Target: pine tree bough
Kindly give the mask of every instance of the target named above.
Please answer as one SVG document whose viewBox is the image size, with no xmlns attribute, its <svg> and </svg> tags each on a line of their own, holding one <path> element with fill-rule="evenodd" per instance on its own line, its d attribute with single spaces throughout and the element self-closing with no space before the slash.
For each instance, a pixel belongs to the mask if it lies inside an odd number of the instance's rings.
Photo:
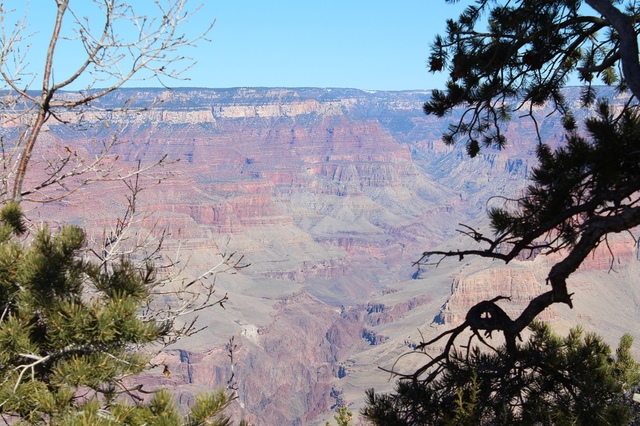
<svg viewBox="0 0 640 426">
<path fill-rule="evenodd" d="M 597 216 L 591 218 L 584 223 L 580 239 L 565 258 L 552 267 L 546 278 L 552 289 L 532 299 L 527 306 L 516 319 L 511 319 L 495 302 L 509 298 L 504 296 L 481 302 L 470 308 L 463 323 L 459 326 L 443 333 L 430 341 L 421 343 L 417 349 L 422 349 L 428 347 L 447 335 L 451 335 L 445 347 L 444 356 L 438 357 L 419 369 L 413 374 L 400 376 L 417 378 L 430 368 L 447 358 L 455 340 L 467 327 L 482 340 L 478 332 L 482 331 L 489 335 L 495 331 L 501 331 L 504 335 L 507 350 L 515 356 L 516 347 L 515 343 L 521 332 L 542 312 L 555 303 L 563 303 L 573 307 L 570 293 L 567 288 L 567 278 L 578 269 L 584 260 L 600 243 L 607 234 L 623 232 L 640 225 L 640 207 L 629 207 L 615 216 L 603 217 Z M 468 255 L 477 255 L 499 259 L 508 262 L 517 256 L 521 250 L 513 250 L 507 255 L 492 251 L 498 245 L 491 241 L 492 249 L 486 251 L 464 250 L 444 252 L 438 251 L 426 251 L 418 264 L 433 255 L 462 258 Z M 547 232 L 545 227 L 542 233 L 539 229 L 535 237 Z M 477 242 L 479 233 L 475 230 L 474 238 Z M 535 239 L 532 234 L 527 240 Z"/>
<path fill-rule="evenodd" d="M 450 78 L 444 91 L 435 90 L 424 108 L 426 113 L 442 116 L 459 107 L 464 108 L 461 117 L 442 138 L 447 143 L 455 143 L 457 137 L 467 141 L 467 151 L 473 158 L 481 148 L 479 142 L 500 148 L 507 142 L 500 130 L 501 122 L 510 119 L 510 111 L 524 110 L 537 126 L 533 106 L 551 103 L 565 121 L 566 143 L 552 150 L 538 133 L 538 165 L 531 173 L 532 183 L 521 198 L 505 201 L 504 206 L 488 210 L 495 237 L 488 237 L 481 231 L 464 224 L 459 232 L 473 239 L 480 247 L 466 250 L 426 251 L 416 265 L 439 264 L 443 259 L 476 256 L 509 262 L 519 256 L 557 253 L 563 257 L 550 268 L 547 278 L 549 290 L 533 298 L 515 319 L 510 318 L 497 304 L 501 297 L 479 303 L 470 309 L 463 324 L 419 345 L 420 349 L 447 337 L 444 353 L 417 370 L 421 374 L 447 359 L 457 337 L 466 329 L 485 344 L 481 333 L 503 332 L 508 352 L 516 351 L 516 339 L 546 308 L 558 303 L 574 306 L 566 281 L 610 234 L 628 232 L 640 225 L 640 118 L 637 111 L 637 99 L 640 94 L 640 64 L 638 58 L 639 6 L 628 5 L 624 12 L 609 0 L 585 0 L 598 14 L 591 16 L 574 1 L 520 1 L 507 3 L 478 1 L 464 11 L 458 20 L 447 22 L 447 36 L 438 36 L 431 47 L 430 64 L 433 72 L 449 71 Z M 594 115 L 586 120 L 582 129 L 577 126 L 562 91 L 570 73 L 577 73 L 584 85 L 582 101 L 585 106 L 596 106 Z M 614 85 L 628 99 L 616 113 L 606 100 L 597 102 L 592 78 L 599 75 L 607 85 Z M 475 28 L 488 22 L 488 30 Z"/>
<path fill-rule="evenodd" d="M 491 233 L 462 224 L 459 232 L 474 241 L 468 250 L 427 250 L 415 264 L 437 266 L 446 259 L 474 256 L 505 261 L 555 254 L 546 278 L 549 289 L 534 297 L 513 319 L 499 306 L 504 294 L 470 307 L 463 323 L 421 343 L 398 359 L 388 371 L 400 378 L 393 393 L 379 395 L 370 389 L 364 415 L 376 425 L 459 424 L 495 425 L 561 424 L 628 425 L 638 410 L 630 392 L 640 384 L 640 367 L 630 355 L 631 337 L 623 336 L 615 361 L 600 339 L 574 328 L 564 340 L 551 334 L 549 327 L 536 321 L 540 314 L 555 303 L 573 306 L 570 277 L 599 245 L 606 245 L 613 259 L 608 237 L 626 231 L 635 242 L 640 220 L 640 68 L 638 46 L 640 31 L 640 5 L 637 1 L 584 0 L 593 10 L 578 0 L 472 0 L 456 20 L 447 20 L 446 32 L 433 40 L 428 62 L 432 72 L 448 72 L 445 90 L 434 90 L 424 105 L 425 114 L 443 117 L 455 111 L 457 115 L 441 138 L 448 146 L 464 142 L 468 156 L 475 157 L 484 148 L 502 149 L 508 142 L 500 127 L 516 113 L 533 121 L 538 165 L 528 171 L 530 184 L 516 199 L 494 198 L 488 211 Z M 576 121 L 572 105 L 565 98 L 565 85 L 577 77 L 581 83 L 580 106 L 590 109 L 584 123 Z M 538 119 L 556 114 L 566 130 L 564 140 L 545 140 Z M 414 354 L 430 358 L 410 373 L 399 371 L 399 360 Z M 526 327 L 531 332 L 526 342 L 519 341 Z M 596 87 L 596 78 L 609 88 Z"/>
</svg>

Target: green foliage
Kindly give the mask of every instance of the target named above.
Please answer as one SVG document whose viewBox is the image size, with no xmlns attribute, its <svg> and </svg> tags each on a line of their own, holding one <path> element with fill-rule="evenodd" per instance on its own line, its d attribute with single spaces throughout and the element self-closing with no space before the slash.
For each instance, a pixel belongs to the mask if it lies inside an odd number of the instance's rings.
<svg viewBox="0 0 640 426">
<path fill-rule="evenodd" d="M 614 28 L 613 19 L 604 19 L 598 14 L 588 15 L 593 11 L 578 0 L 536 0 L 496 1 L 476 0 L 471 3 L 456 20 L 447 20 L 445 34 L 436 36 L 432 43 L 429 59 L 430 71 L 448 73 L 449 77 L 445 90 L 434 90 L 430 100 L 423 105 L 425 113 L 443 117 L 457 107 L 465 107 L 465 114 L 442 138 L 452 144 L 458 136 L 466 140 L 468 153 L 473 157 L 479 150 L 478 140 L 486 146 L 503 147 L 505 141 L 498 124 L 506 118 L 504 108 L 532 116 L 535 107 L 550 102 L 553 108 L 565 116 L 570 116 L 570 108 L 561 90 L 573 75 L 583 82 L 582 105 L 592 105 L 597 98 L 593 83 L 598 80 L 622 92 L 627 90 L 627 81 L 633 77 L 622 73 L 621 58 L 625 51 L 621 46 L 618 27 Z M 640 12 L 640 6 L 632 1 L 614 13 L 625 14 L 634 21 Z M 637 26 L 629 30 L 638 34 Z M 638 62 L 637 55 L 628 59 Z"/>
<path fill-rule="evenodd" d="M 640 66 L 637 52 L 639 3 L 601 0 L 571 0 L 532 0 L 496 1 L 476 0 L 455 20 L 447 21 L 446 34 L 434 39 L 429 60 L 432 72 L 449 72 L 445 90 L 436 90 L 424 105 L 424 113 L 442 117 L 459 108 L 458 118 L 442 137 L 450 145 L 462 139 L 471 158 L 485 147 L 502 148 L 506 141 L 500 126 L 514 114 L 532 119 L 538 132 L 537 165 L 530 175 L 531 183 L 519 199 L 506 199 L 502 206 L 489 208 L 493 238 L 467 225 L 464 232 L 484 248 L 425 252 L 419 262 L 433 255 L 463 259 L 467 254 L 508 261 L 524 255 L 560 253 L 560 259 L 550 267 L 546 280 L 549 290 L 532 298 L 518 316 L 512 319 L 495 303 L 504 297 L 481 301 L 469 309 L 463 324 L 421 344 L 421 348 L 446 339 L 443 351 L 398 384 L 395 394 L 377 395 L 371 390 L 365 414 L 379 424 L 582 424 L 586 425 L 625 424 L 633 413 L 624 395 L 638 380 L 638 366 L 629 353 L 631 337 L 624 336 L 614 360 L 609 349 L 600 339 L 575 328 L 564 340 L 552 334 L 548 328 L 531 322 L 548 307 L 557 303 L 574 304 L 566 281 L 610 234 L 628 231 L 640 225 L 640 117 L 637 112 L 640 93 Z M 581 106 L 592 108 L 593 116 L 579 126 L 563 93 L 570 76 L 577 76 L 582 83 Z M 567 132 L 565 140 L 544 141 L 538 125 L 541 114 L 558 113 Z M 593 84 L 598 80 L 612 87 L 624 104 L 614 112 L 606 100 L 598 100 Z M 480 335 L 484 332 L 488 339 L 492 333 L 501 333 L 506 345 L 497 351 Z M 460 354 L 455 339 L 468 329 L 473 335 Z M 530 325 L 533 334 L 526 344 L 516 344 L 516 338 Z M 484 345 L 485 352 L 472 344 L 475 337 Z"/>
<path fill-rule="evenodd" d="M 484 352 L 475 348 L 468 353 L 455 353 L 436 381 L 399 380 L 393 394 L 377 394 L 372 390 L 367 391 L 367 405 L 362 414 L 375 425 L 472 425 L 506 424 L 513 425 L 628 425 L 632 417 L 630 391 L 640 380 L 640 364 L 633 360 L 630 352 L 632 337 L 624 335 L 614 358 L 609 347 L 597 336 L 575 327 L 564 339 L 554 334 L 546 324 L 534 323 L 530 327 L 531 337 L 519 346 L 514 363 L 508 362 L 511 356 L 504 347 L 494 352 Z M 509 366 L 497 375 L 495 366 Z"/>
<path fill-rule="evenodd" d="M 575 327 L 564 339 L 554 334 L 546 324 L 534 323 L 530 327 L 531 335 L 527 342 L 519 345 L 515 362 L 511 368 L 504 367 L 501 374 L 496 374 L 496 366 L 507 366 L 509 355 L 504 347 L 490 353 L 473 350 L 468 354 L 457 353 L 437 380 L 428 382 L 412 380 L 400 380 L 392 394 L 377 394 L 372 390 L 367 391 L 367 405 L 362 414 L 375 425 L 450 425 L 487 424 L 532 425 L 540 424 L 611 425 L 628 425 L 632 418 L 630 390 L 640 382 L 640 366 L 631 356 L 630 350 L 633 339 L 628 335 L 623 336 L 614 359 L 610 347 L 595 335 Z"/>
<path fill-rule="evenodd" d="M 456 396 L 453 415 L 447 423 L 452 426 L 460 426 L 472 424 L 477 424 L 479 420 L 476 416 L 476 408 L 479 402 L 480 392 L 480 388 L 477 379 L 477 375 L 474 370 L 468 388 L 458 388 L 456 391 Z"/>
<path fill-rule="evenodd" d="M 117 397 L 128 390 L 122 378 L 134 376 L 146 368 L 148 360 L 137 348 L 161 340 L 168 330 L 160 324 L 140 316 L 141 307 L 149 300 L 155 277 L 151 265 L 138 269 L 126 258 L 113 265 L 96 265 L 83 256 L 85 233 L 78 227 L 64 226 L 55 235 L 43 226 L 27 243 L 17 240 L 16 236 L 25 232 L 20 209 L 15 203 L 7 203 L 0 213 L 0 416 L 7 421 L 19 420 L 29 424 L 74 425 L 198 425 L 211 424 L 223 426 L 231 424 L 221 413 L 232 397 L 223 391 L 200 396 L 187 416 L 183 419 L 167 391 L 157 392 L 148 403 L 132 405 Z"/>
<path fill-rule="evenodd" d="M 2 233 L 3 236 L 2 241 L 6 241 L 14 233 L 21 236 L 26 231 L 26 227 L 24 223 L 24 217 L 21 209 L 17 203 L 13 201 L 8 201 L 0 212 L 0 220 L 2 223 L 2 228 L 6 229 Z"/>
<path fill-rule="evenodd" d="M 463 259 L 465 255 L 476 255 L 508 262 L 518 257 L 561 252 L 563 258 L 552 265 L 546 278 L 550 290 L 532 299 L 517 318 L 504 317 L 497 321 L 488 321 L 469 312 L 466 325 L 476 330 L 501 331 L 509 343 L 543 310 L 554 303 L 564 303 L 572 307 L 572 294 L 567 287 L 567 279 L 610 234 L 624 232 L 640 225 L 640 119 L 637 100 L 640 95 L 640 66 L 637 53 L 637 38 L 640 28 L 635 21 L 640 9 L 638 4 L 614 2 L 606 0 L 584 0 L 591 8 L 583 7 L 581 1 L 571 0 L 554 1 L 546 0 L 485 1 L 476 0 L 455 20 L 448 21 L 446 35 L 437 37 L 432 46 L 430 61 L 433 71 L 450 71 L 446 91 L 436 91 L 424 107 L 425 113 L 443 116 L 459 106 L 462 110 L 459 119 L 442 138 L 448 143 L 456 143 L 458 137 L 466 138 L 468 155 L 476 156 L 484 146 L 503 147 L 506 139 L 500 132 L 501 121 L 509 118 L 513 111 L 531 118 L 539 131 L 537 119 L 542 111 L 537 106 L 545 105 L 544 114 L 560 113 L 566 132 L 565 140 L 544 141 L 538 132 L 537 163 L 530 176 L 532 182 L 518 199 L 505 199 L 502 206 L 494 205 L 489 209 L 493 238 L 468 226 L 465 232 L 484 248 L 425 252 L 419 262 L 433 255 Z M 563 90 L 569 76 L 577 73 L 584 84 L 582 97 L 583 105 L 595 109 L 580 127 L 564 99 Z M 592 82 L 595 76 L 607 83 L 616 85 L 619 92 L 630 90 L 632 95 L 619 97 L 626 103 L 616 110 L 605 100 L 597 101 Z M 478 310 L 485 301 L 472 308 Z"/>
<path fill-rule="evenodd" d="M 512 212 L 502 208 L 494 208 L 488 213 L 495 233 L 506 233 L 519 238 L 526 237 L 532 233 L 539 234 L 555 229 L 558 239 L 564 244 L 572 245 L 576 243 L 584 221 L 597 215 L 608 215 L 621 212 L 630 196 L 640 189 L 640 163 L 636 154 L 640 151 L 640 118 L 635 112 L 628 110 L 620 118 L 614 118 L 607 103 L 600 102 L 597 116 L 587 119 L 585 123 L 589 139 L 574 132 L 569 133 L 566 144 L 554 150 L 544 144 L 539 145 L 537 151 L 538 164 L 533 170 L 531 176 L 532 183 L 528 187 L 526 196 L 518 200 L 518 208 Z"/>
<path fill-rule="evenodd" d="M 337 407 L 337 414 L 333 416 L 337 423 L 337 426 L 351 426 L 352 415 L 353 416 L 351 411 L 349 411 L 347 407 Z M 324 425 L 328 426 L 331 424 L 327 421 Z"/>
<path fill-rule="evenodd" d="M 191 408 L 191 409 L 186 426 L 201 426 L 205 425 L 230 426 L 231 422 L 226 418 L 219 415 L 220 412 L 227 406 L 230 401 L 229 393 L 219 390 L 216 392 L 198 396 L 195 403 Z M 215 418 L 213 421 L 209 420 Z"/>
<path fill-rule="evenodd" d="M 81 410 L 66 413 L 51 423 L 66 426 L 110 426 L 119 425 L 142 426 L 148 425 L 159 426 L 227 426 L 232 425 L 228 419 L 220 415 L 220 411 L 230 402 L 230 396 L 222 391 L 200 397 L 201 404 L 207 405 L 211 408 L 215 407 L 214 411 L 203 412 L 196 418 L 192 412 L 184 419 L 179 415 L 176 407 L 169 393 L 165 391 L 159 391 L 153 395 L 148 404 L 131 405 L 120 402 L 113 404 L 108 411 L 103 409 L 97 399 L 93 398 L 82 405 Z M 207 413 L 209 417 L 201 417 Z"/>
</svg>

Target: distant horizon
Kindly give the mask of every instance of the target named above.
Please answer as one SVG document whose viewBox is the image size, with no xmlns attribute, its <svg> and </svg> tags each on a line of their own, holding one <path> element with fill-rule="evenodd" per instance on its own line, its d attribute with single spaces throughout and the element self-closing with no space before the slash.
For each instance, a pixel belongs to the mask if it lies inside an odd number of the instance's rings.
<svg viewBox="0 0 640 426">
<path fill-rule="evenodd" d="M 365 92 L 430 92 L 438 89 L 410 89 L 388 90 L 362 89 L 354 87 L 329 87 L 307 86 L 245 86 L 223 87 L 189 86 L 170 86 L 166 87 L 162 86 L 124 86 L 114 90 L 196 90 L 200 89 L 211 90 L 226 90 L 249 89 L 263 89 L 267 90 L 272 89 L 279 89 L 302 90 L 306 89 L 323 90 L 351 90 Z M 61 92 L 76 93 L 83 90 L 58 90 Z M 91 89 L 91 91 L 99 91 L 105 88 L 103 87 L 96 87 Z M 40 91 L 36 89 L 30 89 L 29 92 L 36 92 L 40 93 Z"/>
<path fill-rule="evenodd" d="M 309 86 L 243 86 L 221 87 L 197 86 L 127 86 L 120 87 L 114 90 L 196 90 L 200 89 L 211 90 L 226 90 L 249 89 L 279 89 L 302 90 L 306 89 L 323 90 L 351 90 L 365 92 L 423 92 L 421 93 L 431 92 L 434 90 L 444 90 L 439 88 L 427 89 L 401 89 L 393 90 L 363 89 L 355 87 L 331 87 Z M 562 90 L 583 87 L 577 83 L 575 84 L 566 84 Z M 603 88 L 609 88 L 614 89 L 614 87 L 603 84 L 595 84 L 591 86 L 596 89 Z M 79 93 L 82 89 L 72 90 L 58 90 L 58 92 Z M 90 91 L 99 91 L 107 87 L 94 87 Z M 39 89 L 29 89 L 28 92 L 35 92 L 40 93 Z"/>
</svg>

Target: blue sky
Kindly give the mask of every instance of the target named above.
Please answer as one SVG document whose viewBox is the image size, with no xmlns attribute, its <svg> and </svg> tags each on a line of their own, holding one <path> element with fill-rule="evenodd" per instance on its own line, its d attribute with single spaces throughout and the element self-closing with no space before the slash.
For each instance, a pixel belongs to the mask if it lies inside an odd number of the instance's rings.
<svg viewBox="0 0 640 426">
<path fill-rule="evenodd" d="M 211 42 L 200 42 L 198 47 L 183 51 L 198 62 L 187 74 L 189 81 L 167 82 L 172 86 L 213 87 L 343 87 L 370 90 L 393 90 L 430 89 L 442 87 L 445 77 L 429 73 L 426 66 L 430 43 L 436 33 L 443 32 L 446 18 L 457 17 L 462 6 L 447 4 L 442 0 L 320 0 L 189 0 L 192 6 L 203 5 L 189 23 L 188 32 L 206 28 L 215 18 L 216 22 L 208 37 Z M 31 0 L 30 17 L 38 33 L 31 40 L 33 53 L 44 52 L 55 8 L 53 0 Z M 71 62 L 73 52 L 60 52 L 68 58 L 58 62 L 58 75 L 63 75 L 65 63 Z M 134 8 L 147 7 L 152 0 L 130 0 Z M 158 85 L 153 81 L 145 83 L 137 82 L 133 85 Z M 85 0 L 71 0 L 71 5 L 77 4 Z"/>
<path fill-rule="evenodd" d="M 429 73 L 426 66 L 430 43 L 436 33 L 443 31 L 446 18 L 456 16 L 461 7 L 448 5 L 442 0 L 397 1 L 361 0 L 286 1 L 280 0 L 216 0 L 207 2 L 200 15 L 201 19 L 216 17 L 216 23 L 210 35 L 212 43 L 203 44 L 198 55 L 199 65 L 193 76 L 194 82 L 201 81 L 203 86 L 226 87 L 240 86 L 339 87 L 380 90 L 429 89 L 442 86 L 444 78 Z"/>
</svg>

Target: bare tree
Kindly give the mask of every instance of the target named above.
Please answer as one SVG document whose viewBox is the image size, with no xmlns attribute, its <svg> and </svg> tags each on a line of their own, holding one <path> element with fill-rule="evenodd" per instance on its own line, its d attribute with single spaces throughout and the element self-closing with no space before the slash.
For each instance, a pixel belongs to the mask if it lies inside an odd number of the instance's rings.
<svg viewBox="0 0 640 426">
<path fill-rule="evenodd" d="M 81 129 L 82 114 L 89 113 L 103 119 L 97 121 L 106 126 L 113 126 L 107 119 L 118 110 L 105 110 L 95 106 L 95 101 L 123 86 L 127 82 L 154 79 L 164 85 L 166 81 L 184 78 L 184 74 L 195 62 L 182 54 L 185 48 L 195 47 L 197 42 L 204 40 L 214 22 L 192 37 L 185 34 L 185 25 L 199 8 L 188 10 L 187 0 L 156 0 L 144 3 L 147 14 L 138 12 L 132 3 L 119 0 L 93 0 L 81 2 L 66 0 L 51 0 L 47 5 L 54 4 L 53 27 L 43 62 L 31 57 L 36 54 L 31 43 L 36 35 L 30 23 L 29 6 L 21 11 L 8 9 L 4 1 L 0 3 L 0 86 L 3 90 L 0 102 L 0 116 L 4 124 L 1 140 L 0 196 L 4 199 L 44 202 L 59 199 L 94 181 L 121 180 L 165 162 L 166 158 L 157 159 L 154 164 L 132 170 L 118 168 L 110 152 L 119 141 L 116 131 L 97 143 L 88 153 L 66 145 L 48 147 L 48 156 L 44 158 L 37 174 L 29 166 L 33 159 L 34 151 L 45 138 L 44 132 L 51 121 Z M 65 67 L 61 67 L 61 50 L 74 52 L 72 68 L 65 60 Z M 125 103 L 118 111 L 127 113 L 131 106 Z M 39 63 L 42 69 L 34 69 Z"/>
</svg>

